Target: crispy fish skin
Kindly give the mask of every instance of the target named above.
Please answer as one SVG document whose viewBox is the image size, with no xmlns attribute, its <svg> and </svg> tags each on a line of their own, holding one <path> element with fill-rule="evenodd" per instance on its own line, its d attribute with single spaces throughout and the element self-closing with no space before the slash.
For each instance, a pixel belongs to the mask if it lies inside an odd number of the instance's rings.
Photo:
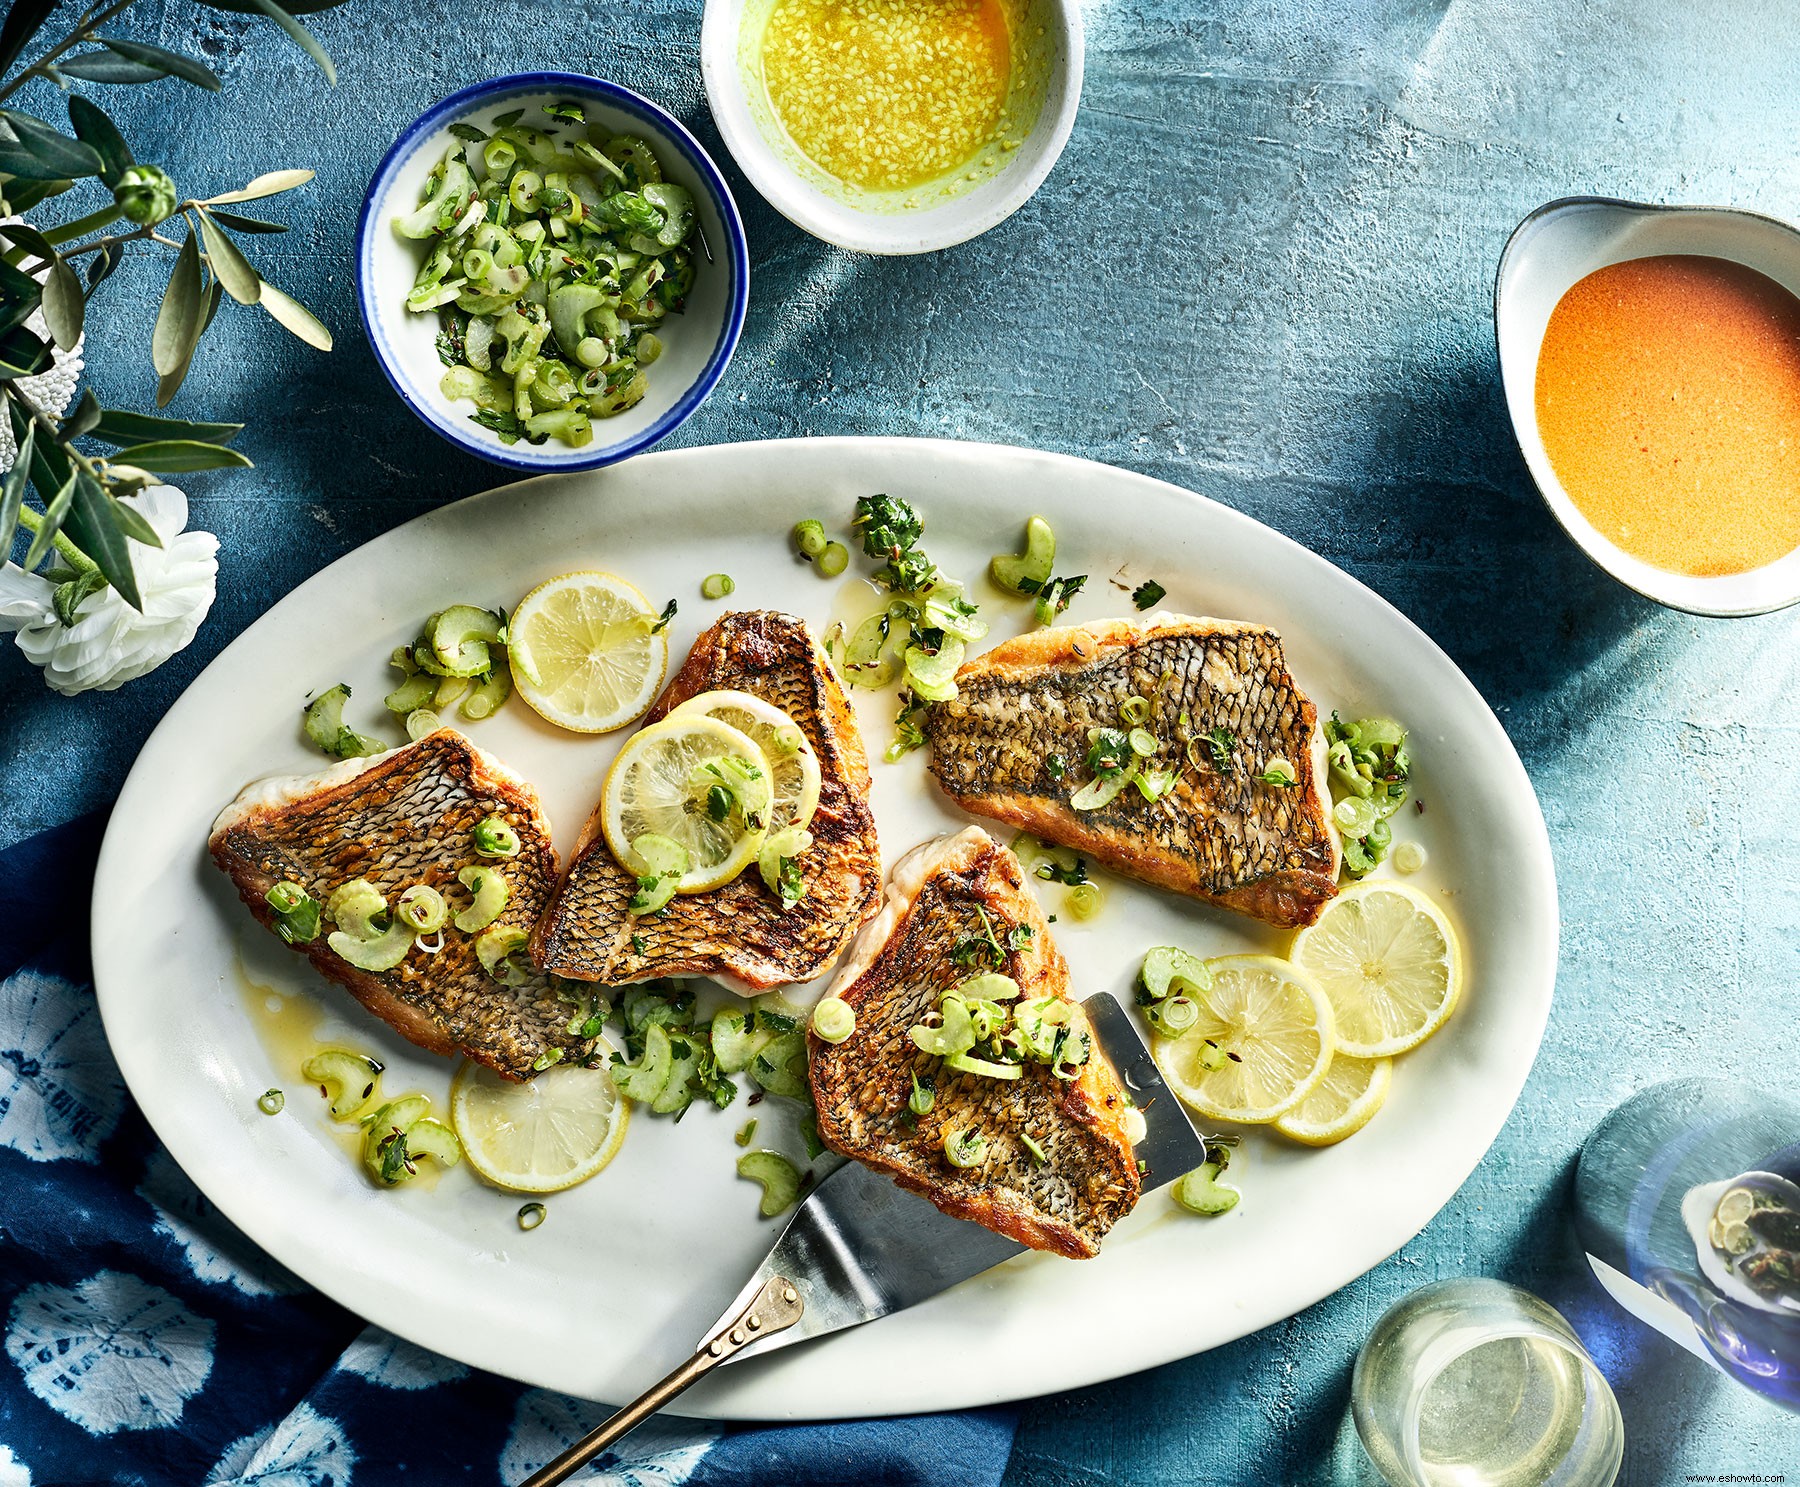
<svg viewBox="0 0 1800 1487">
<path fill-rule="evenodd" d="M 834 1046 L 809 1033 L 810 1074 L 820 1137 L 829 1148 L 881 1171 L 951 1215 L 980 1223 L 1030 1247 L 1074 1258 L 1092 1258 L 1108 1230 L 1133 1207 L 1141 1193 L 1141 1175 L 1123 1124 L 1128 1100 L 1099 1043 L 1075 1080 L 1058 1080 L 1046 1066 L 1029 1061 L 1015 1082 L 952 1071 L 913 1044 L 908 1030 L 937 1007 L 941 995 L 989 967 L 958 963 L 953 954 L 962 942 L 984 936 L 983 910 L 1001 946 L 1019 926 L 1031 929 L 1025 946 L 1007 950 L 1002 971 L 1020 983 L 1021 1001 L 1052 994 L 1072 1004 L 1070 1027 L 1093 1034 L 1087 1018 L 1070 996 L 1069 971 L 1015 856 L 976 826 L 918 847 L 895 866 L 882 913 L 862 931 L 831 989 L 857 1013 L 852 1036 Z M 946 1132 L 973 1129 L 985 1135 L 987 1156 L 973 1168 L 955 1168 L 943 1152 Z M 913 1077 L 935 1090 L 932 1109 L 916 1119 L 907 1112 Z M 1046 1160 L 1040 1167 L 1022 1143 L 1024 1135 L 1040 1143 Z"/>
<path fill-rule="evenodd" d="M 1021 827 L 1047 841 L 1083 851 L 1118 872 L 1288 928 L 1310 924 L 1336 892 L 1341 849 L 1330 824 L 1324 740 L 1316 709 L 1288 674 L 1277 632 L 1249 623 L 1159 615 L 1146 622 L 1119 620 L 1039 630 L 1000 644 L 958 670 L 958 698 L 930 707 L 923 728 L 931 744 L 931 768 L 943 789 L 967 810 Z M 1134 695 L 1149 702 L 1145 728 L 1166 745 L 1151 764 L 1178 767 L 1177 783 L 1155 802 L 1128 785 L 1110 804 L 1091 811 L 1074 811 L 1069 798 L 1093 777 L 1086 764 L 1090 728 L 1128 729 L 1120 709 Z M 1214 766 L 1205 739 L 1216 728 L 1233 735 L 1228 773 Z M 1277 756 L 1292 764 L 1298 783 L 1285 789 L 1256 779 Z M 1189 739 L 1201 739 L 1199 768 L 1184 753 Z M 1053 777 L 1051 758 L 1060 757 L 1064 770 Z"/>
<path fill-rule="evenodd" d="M 785 913 L 753 869 L 711 893 L 677 896 L 658 914 L 634 916 L 626 909 L 637 881 L 613 856 L 603 836 L 599 804 L 584 828 L 553 906 L 535 932 L 530 951 L 540 968 L 568 978 L 618 985 L 669 976 L 708 976 L 746 994 L 812 979 L 824 972 L 880 902 L 880 848 L 867 798 L 870 785 L 867 758 L 854 715 L 827 659 L 801 619 L 768 610 L 727 614 L 699 638 L 686 661 L 645 719 L 650 724 L 703 691 L 744 690 L 786 710 L 816 751 L 822 778 L 819 806 L 809 827 L 815 842 L 797 860 L 808 895 Z"/>
<path fill-rule="evenodd" d="M 344 883 L 365 877 L 393 903 L 404 888 L 422 883 L 440 890 L 455 910 L 469 897 L 457 880 L 458 869 L 478 862 L 500 870 L 510 885 L 509 901 L 496 923 L 529 930 L 549 900 L 559 867 L 535 790 L 452 729 L 441 729 L 412 744 L 372 758 L 346 762 L 314 775 L 251 785 L 215 822 L 209 844 L 214 862 L 231 877 L 249 911 L 272 932 L 278 923 L 265 895 L 280 880 L 296 882 L 322 904 Z M 295 947 L 322 975 L 348 989 L 366 1008 L 423 1049 L 446 1056 L 462 1054 L 515 1081 L 529 1080 L 542 1056 L 584 1059 L 594 1045 L 566 1030 L 574 1009 L 538 974 L 514 988 L 486 973 L 475 955 L 474 937 L 446 925 L 439 954 L 415 950 L 392 972 L 366 972 L 331 950 L 327 937 L 335 926 L 324 916 L 317 939 Z M 504 818 L 520 838 L 521 852 L 512 859 L 481 859 L 471 845 L 474 826 L 491 814 Z"/>
</svg>

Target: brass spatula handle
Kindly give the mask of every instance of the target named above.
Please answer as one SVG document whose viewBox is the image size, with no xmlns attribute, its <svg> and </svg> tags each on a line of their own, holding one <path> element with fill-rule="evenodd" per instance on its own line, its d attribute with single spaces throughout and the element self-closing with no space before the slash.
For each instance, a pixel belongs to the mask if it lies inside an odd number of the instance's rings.
<svg viewBox="0 0 1800 1487">
<path fill-rule="evenodd" d="M 757 1293 L 745 1309 L 687 1361 L 525 1481 L 520 1487 L 555 1487 L 729 1357 L 760 1338 L 778 1333 L 798 1323 L 804 1308 L 797 1287 L 787 1279 L 775 1275 Z"/>
</svg>

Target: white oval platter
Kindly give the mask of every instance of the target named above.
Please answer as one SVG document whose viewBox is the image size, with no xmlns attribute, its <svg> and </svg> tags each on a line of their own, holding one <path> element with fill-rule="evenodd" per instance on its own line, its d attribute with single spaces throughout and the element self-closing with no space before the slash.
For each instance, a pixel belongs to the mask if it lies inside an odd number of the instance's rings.
<svg viewBox="0 0 1800 1487">
<path fill-rule="evenodd" d="M 1033 512 L 1056 528 L 1060 571 L 1091 574 L 1071 620 L 1132 613 L 1127 587 L 1150 577 L 1167 586 L 1165 609 L 1272 623 L 1283 635 L 1292 672 L 1323 712 L 1392 714 L 1411 726 L 1418 812 L 1396 820 L 1430 855 L 1416 882 L 1443 900 L 1463 932 L 1473 975 L 1463 1005 L 1441 1035 L 1399 1064 L 1386 1110 L 1347 1144 L 1313 1152 L 1255 1133 L 1234 1170 L 1246 1197 L 1223 1219 L 1194 1219 L 1152 1193 L 1089 1262 L 1027 1254 L 910 1312 L 723 1371 L 684 1398 L 682 1412 L 726 1418 L 827 1418 L 972 1406 L 1083 1386 L 1217 1346 L 1291 1315 L 1347 1283 L 1409 1241 L 1454 1194 L 1499 1132 L 1526 1079 L 1550 1011 L 1558 917 L 1546 828 L 1527 776 L 1497 720 L 1456 666 L 1392 606 L 1322 559 L 1242 514 L 1165 483 L 1090 462 L 1003 446 L 876 438 L 777 441 L 653 454 L 605 471 L 534 479 L 440 508 L 351 552 L 293 591 L 231 644 L 185 692 L 146 744 L 114 810 L 98 873 L 94 965 L 105 1027 L 134 1096 L 178 1162 L 222 1211 L 282 1263 L 366 1319 L 468 1364 L 596 1400 L 627 1400 L 682 1358 L 742 1285 L 775 1236 L 733 1168 L 745 1108 L 692 1110 L 680 1124 L 639 1116 L 619 1158 L 593 1182 L 550 1199 L 547 1222 L 522 1234 L 514 1198 L 483 1187 L 462 1167 L 415 1189 L 375 1191 L 254 1011 L 262 984 L 296 1004 L 308 1030 L 379 1053 L 392 1091 L 422 1089 L 443 1103 L 452 1068 L 407 1046 L 252 923 L 204 849 L 212 817 L 250 779 L 320 768 L 297 728 L 303 698 L 341 679 L 355 688 L 347 719 L 367 732 L 385 726 L 386 657 L 433 611 L 455 601 L 508 607 L 541 579 L 586 566 L 625 574 L 658 603 L 677 597 L 671 664 L 727 605 L 700 599 L 700 578 L 720 570 L 737 580 L 730 607 L 781 607 L 823 627 L 855 609 L 862 559 L 831 583 L 793 558 L 789 529 L 814 515 L 844 535 L 856 496 L 885 491 L 914 501 L 925 520 L 924 550 L 950 575 L 968 579 L 1001 638 L 1029 625 L 1029 606 L 1004 599 L 982 579 L 989 555 L 1012 547 Z M 1175 941 L 1205 954 L 1284 947 L 1277 931 L 1107 876 L 1105 908 L 1092 922 L 1056 925 L 1080 992 L 1125 992 L 1146 947 Z M 565 852 L 589 809 L 620 736 L 587 739 L 553 730 L 516 700 L 468 733 L 537 784 Z M 914 756 L 895 766 L 878 762 L 891 735 L 892 695 L 857 694 L 876 779 L 872 796 L 887 862 L 928 835 L 965 825 Z M 282 1116 L 259 1114 L 256 1097 L 272 1085 L 289 1093 Z"/>
</svg>

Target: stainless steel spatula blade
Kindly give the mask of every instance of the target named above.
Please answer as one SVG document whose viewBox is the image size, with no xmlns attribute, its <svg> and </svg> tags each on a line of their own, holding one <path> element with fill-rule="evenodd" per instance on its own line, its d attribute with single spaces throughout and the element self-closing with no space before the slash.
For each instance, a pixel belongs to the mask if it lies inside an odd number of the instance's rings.
<svg viewBox="0 0 1800 1487">
<path fill-rule="evenodd" d="M 848 1162 L 822 1181 L 797 1210 L 761 1267 L 721 1318 L 722 1327 L 773 1277 L 787 1277 L 799 1291 L 805 1306 L 798 1322 L 780 1333 L 750 1344 L 725 1361 L 732 1362 L 901 1311 L 987 1270 L 1022 1251 L 1019 1244 L 977 1224 L 943 1214 L 927 1200 L 857 1162 Z M 1204 1161 L 1204 1143 L 1164 1083 L 1129 1013 L 1109 994 L 1097 993 L 1083 1003 L 1098 1040 L 1147 1122 L 1147 1135 L 1135 1150 L 1145 1169 L 1143 1188 L 1145 1194 L 1174 1181 Z"/>
</svg>

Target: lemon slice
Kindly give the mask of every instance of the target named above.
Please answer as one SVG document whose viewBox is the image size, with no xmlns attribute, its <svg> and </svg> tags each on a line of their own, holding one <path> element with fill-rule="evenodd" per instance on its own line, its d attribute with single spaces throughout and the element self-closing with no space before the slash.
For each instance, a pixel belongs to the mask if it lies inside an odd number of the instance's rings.
<svg viewBox="0 0 1800 1487">
<path fill-rule="evenodd" d="M 613 1051 L 603 1038 L 594 1045 L 601 1069 L 559 1064 L 524 1084 L 509 1082 L 485 1067 L 465 1061 L 452 1082 L 450 1108 L 452 1124 L 470 1166 L 489 1183 L 516 1192 L 540 1194 L 562 1191 L 595 1176 L 617 1155 L 626 1133 L 630 1110 L 605 1067 Z"/>
<path fill-rule="evenodd" d="M 1323 1080 L 1297 1105 L 1274 1122 L 1274 1128 L 1284 1136 L 1310 1146 L 1332 1145 L 1361 1130 L 1384 1104 L 1391 1083 L 1392 1059 L 1369 1060 L 1340 1053 L 1335 1054 Z"/>
<path fill-rule="evenodd" d="M 1443 911 L 1422 892 L 1406 884 L 1383 880 L 1355 885 L 1327 904 L 1316 923 L 1298 934 L 1290 955 L 1323 985 L 1336 1015 L 1339 1051 L 1363 1058 L 1381 1058 L 1401 1053 L 1420 1045 L 1443 1025 L 1458 1003 L 1464 979 L 1461 951 L 1454 931 Z"/>
<path fill-rule="evenodd" d="M 1332 1008 L 1323 991 L 1305 971 L 1272 956 L 1242 955 L 1207 962 L 1213 980 L 1210 989 L 1188 991 L 1200 1012 L 1194 1026 L 1176 1037 L 1155 1039 L 1153 1054 L 1172 1090 L 1187 1103 L 1208 1117 L 1248 1124 L 1268 1124 L 1295 1107 L 1324 1079 L 1335 1047 Z"/>
<path fill-rule="evenodd" d="M 668 643 L 665 632 L 651 632 L 658 616 L 643 593 L 625 580 L 603 572 L 576 572 L 550 580 L 530 592 L 515 609 L 508 625 L 508 654 L 515 688 L 531 707 L 550 722 L 573 731 L 595 733 L 616 730 L 644 715 L 660 689 L 667 669 Z"/>
<path fill-rule="evenodd" d="M 702 714 L 673 715 L 633 736 L 623 747 L 605 779 L 602 802 L 602 829 L 615 858 L 635 872 L 645 871 L 630 844 L 647 834 L 668 838 L 687 849 L 689 864 L 675 891 L 685 894 L 704 892 L 728 882 L 756 860 L 766 833 L 772 790 L 769 764 L 761 749 L 747 735 L 725 723 Z M 722 788 L 737 802 L 716 819 L 714 787 Z"/>
<path fill-rule="evenodd" d="M 769 824 L 771 834 L 791 825 L 804 829 L 810 822 L 820 799 L 821 773 L 817 756 L 804 734 L 788 713 L 762 698 L 743 691 L 723 690 L 699 694 L 669 712 L 669 717 L 692 714 L 714 717 L 750 737 L 762 750 L 772 769 L 774 795 Z"/>
</svg>

